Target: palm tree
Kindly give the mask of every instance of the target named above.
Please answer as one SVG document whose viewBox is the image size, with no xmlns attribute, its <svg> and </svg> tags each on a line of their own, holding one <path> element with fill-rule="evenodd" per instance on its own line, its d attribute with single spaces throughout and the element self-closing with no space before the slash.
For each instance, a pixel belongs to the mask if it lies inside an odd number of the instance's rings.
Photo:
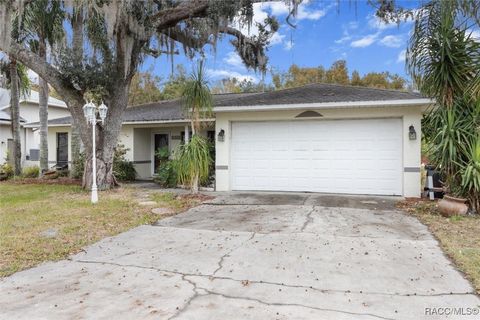
<svg viewBox="0 0 480 320">
<path fill-rule="evenodd" d="M 35 48 L 39 56 L 46 61 L 47 58 L 47 46 L 53 47 L 55 43 L 59 42 L 64 36 L 63 22 L 64 16 L 60 1 L 37 0 L 27 7 L 22 21 L 26 35 L 26 38 L 30 39 L 30 46 Z M 41 76 L 39 79 L 39 101 L 40 141 L 40 168 L 42 173 L 48 170 L 48 102 L 49 88 L 48 84 Z"/>
<path fill-rule="evenodd" d="M 202 118 L 205 118 L 212 114 L 213 106 L 213 99 L 208 84 L 208 82 L 205 77 L 203 65 L 203 61 L 200 62 L 197 67 L 196 71 L 192 72 L 189 79 L 186 82 L 183 89 L 182 96 L 184 103 L 185 110 L 190 116 L 192 132 L 192 136 L 198 132 L 200 128 Z"/>
<path fill-rule="evenodd" d="M 199 187 L 199 183 L 208 179 L 209 169 L 212 160 L 208 141 L 203 137 L 198 134 L 201 127 L 201 120 L 210 116 L 213 108 L 213 99 L 204 74 L 203 62 L 201 61 L 195 70 L 185 84 L 182 94 L 185 110 L 190 117 L 192 132 L 192 137 L 190 141 L 181 146 L 176 156 L 178 181 L 183 184 L 190 186 L 192 193 L 198 193 Z"/>
<path fill-rule="evenodd" d="M 478 82 L 480 61 L 480 44 L 473 39 L 469 30 L 472 23 L 467 14 L 457 1 L 442 0 L 440 1 L 432 1 L 420 9 L 417 15 L 413 32 L 409 42 L 406 57 L 407 70 L 413 78 L 421 92 L 427 96 L 437 99 L 437 103 L 445 107 L 451 106 L 455 97 L 461 96 L 466 92 L 465 88 L 470 88 L 472 83 Z"/>
<path fill-rule="evenodd" d="M 10 58 L 9 62 L 2 61 L 0 65 L 1 73 L 5 75 L 7 80 L 7 86 L 10 90 L 10 100 L 11 126 L 13 147 L 12 158 L 13 158 L 14 170 L 15 175 L 20 175 L 21 171 L 21 150 L 20 127 L 19 102 L 21 96 L 28 96 L 30 89 L 30 82 L 27 69 L 24 65 L 20 64 L 14 59 Z"/>
<path fill-rule="evenodd" d="M 423 94 L 436 100 L 438 108 L 433 109 L 425 116 L 423 135 L 430 148 L 431 159 L 445 177 L 445 184 L 449 192 L 457 196 L 467 197 L 472 207 L 478 211 L 480 210 L 480 200 L 478 196 L 471 196 L 480 194 L 480 170 L 476 170 L 478 163 L 478 153 L 476 149 L 479 144 L 480 109 L 479 96 L 480 56 L 480 44 L 473 39 L 469 30 L 472 24 L 480 24 L 472 9 L 464 6 L 466 2 L 458 0 L 431 1 L 420 9 L 416 17 L 414 29 L 408 45 L 406 65 L 408 71 Z"/>
</svg>

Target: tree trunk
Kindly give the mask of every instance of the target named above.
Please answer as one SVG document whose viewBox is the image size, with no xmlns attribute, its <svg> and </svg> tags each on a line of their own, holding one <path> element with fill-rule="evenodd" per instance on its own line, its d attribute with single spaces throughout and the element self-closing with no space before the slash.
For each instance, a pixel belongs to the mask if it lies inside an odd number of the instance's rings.
<svg viewBox="0 0 480 320">
<path fill-rule="evenodd" d="M 73 118 L 72 117 L 71 130 L 71 166 L 70 171 L 71 177 L 75 177 L 76 178 L 80 177 L 79 167 L 79 165 L 81 169 L 80 159 L 81 151 L 80 152 L 81 144 L 81 139 L 79 129 L 79 127 L 76 122 L 78 122 Z"/>
<path fill-rule="evenodd" d="M 117 144 L 118 137 L 121 131 L 123 114 L 128 102 L 128 83 L 122 82 L 116 87 L 118 88 L 112 96 L 113 98 L 109 101 L 105 101 L 108 108 L 107 117 L 104 124 L 96 124 L 96 159 L 97 165 L 96 169 L 97 181 L 97 185 L 99 190 L 109 189 L 118 185 L 113 173 L 113 162 L 114 150 Z M 91 189 L 93 175 L 92 174 L 92 126 L 84 124 L 84 128 L 80 128 L 83 143 L 85 147 L 86 161 L 83 179 L 83 188 Z"/>
<path fill-rule="evenodd" d="M 39 103 L 40 141 L 40 170 L 41 174 L 49 170 L 48 159 L 48 98 L 49 92 L 48 83 L 44 79 L 40 77 L 39 80 Z M 39 56 L 44 59 L 46 59 L 46 45 L 45 40 L 41 38 L 39 41 Z"/>
<path fill-rule="evenodd" d="M 11 61 L 9 65 L 9 69 L 11 79 L 10 92 L 10 100 L 11 122 L 11 128 L 13 140 L 13 152 L 12 156 L 14 160 L 14 171 L 15 175 L 21 175 L 21 150 L 20 127 L 19 104 L 19 82 L 17 70 L 17 65 L 16 60 L 11 58 Z"/>
<path fill-rule="evenodd" d="M 83 15 L 83 6 L 80 2 L 74 8 L 72 18 L 72 30 L 73 28 L 72 36 L 73 46 L 75 54 L 82 60 L 83 54 L 83 24 L 84 20 Z M 80 152 L 81 144 L 80 127 L 77 120 L 72 116 L 71 131 L 71 157 L 72 155 L 70 172 L 72 176 L 79 177 L 80 174 L 78 166 L 80 166 Z"/>
<path fill-rule="evenodd" d="M 194 194 L 198 194 L 199 190 L 199 178 L 198 174 L 196 174 L 192 183 L 191 189 L 191 193 Z"/>
</svg>

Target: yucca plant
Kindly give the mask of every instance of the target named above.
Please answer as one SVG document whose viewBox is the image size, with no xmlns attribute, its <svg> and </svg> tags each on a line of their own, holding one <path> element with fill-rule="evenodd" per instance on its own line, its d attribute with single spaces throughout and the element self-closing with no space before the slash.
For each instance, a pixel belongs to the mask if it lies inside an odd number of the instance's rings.
<svg viewBox="0 0 480 320">
<path fill-rule="evenodd" d="M 461 179 L 460 174 L 463 165 L 468 157 L 468 146 L 474 137 L 475 127 L 475 122 L 472 118 L 468 100 L 456 100 L 452 107 L 435 109 L 426 115 L 424 122 L 424 130 L 425 138 L 429 146 L 428 152 L 431 160 L 442 173 L 445 177 L 445 184 L 449 192 L 453 193 L 457 196 L 462 196 L 461 188 L 457 188 L 460 184 Z"/>
<path fill-rule="evenodd" d="M 207 181 L 209 176 L 209 169 L 212 159 L 211 159 L 209 143 L 205 138 L 195 134 L 191 139 L 189 143 L 180 146 L 177 150 L 175 156 L 175 167 L 177 174 L 177 180 L 182 184 L 190 187 L 192 193 L 198 193 L 200 183 Z"/>
<path fill-rule="evenodd" d="M 477 135 L 476 139 L 469 145 L 468 150 L 468 161 L 462 170 L 462 186 L 467 194 L 472 207 L 476 212 L 480 212 L 480 135 Z"/>
<path fill-rule="evenodd" d="M 182 96 L 186 113 L 190 116 L 192 132 L 192 137 L 190 141 L 185 141 L 185 144 L 180 146 L 175 155 L 177 176 L 179 182 L 191 188 L 192 193 L 198 193 L 199 187 L 199 183 L 205 182 L 208 178 L 209 174 L 209 168 L 212 161 L 209 144 L 206 139 L 198 135 L 201 124 L 201 120 L 210 116 L 212 112 L 213 104 L 213 99 L 208 86 L 208 81 L 206 80 L 202 61 L 201 60 L 196 69 L 190 76 L 184 87 Z"/>
</svg>

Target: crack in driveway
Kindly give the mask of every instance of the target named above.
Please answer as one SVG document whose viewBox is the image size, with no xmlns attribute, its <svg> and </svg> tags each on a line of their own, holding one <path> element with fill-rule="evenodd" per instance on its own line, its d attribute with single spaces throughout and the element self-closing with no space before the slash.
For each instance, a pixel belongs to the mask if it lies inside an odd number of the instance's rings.
<svg viewBox="0 0 480 320">
<path fill-rule="evenodd" d="M 251 236 L 240 244 L 240 245 L 234 247 L 222 256 L 221 257 L 219 261 L 217 263 L 218 267 L 214 270 L 215 271 L 211 274 L 214 275 L 223 268 L 223 263 L 225 258 L 229 256 L 236 250 L 237 250 L 243 246 L 254 238 L 256 234 L 254 231 Z"/>
<path fill-rule="evenodd" d="M 316 210 L 315 206 L 312 206 L 312 208 L 310 212 L 306 215 L 306 219 L 300 230 L 300 232 L 304 232 L 305 229 L 309 223 L 313 222 L 313 218 L 311 216 L 315 211 Z"/>
<path fill-rule="evenodd" d="M 387 296 L 410 297 L 429 297 L 452 296 L 476 295 L 475 291 L 467 292 L 453 292 L 429 294 L 407 293 L 391 293 L 385 292 L 359 291 L 348 290 L 324 289 L 312 286 L 297 285 L 259 280 L 239 279 L 223 276 L 217 276 L 213 274 L 205 274 L 189 273 L 173 270 L 163 269 L 155 267 L 127 264 L 123 264 L 112 262 L 85 260 L 70 260 L 73 262 L 92 264 L 112 265 L 113 266 L 131 268 L 136 268 L 152 270 L 168 273 L 179 275 L 183 278 L 188 276 L 193 277 L 204 277 L 213 280 L 228 280 L 241 283 L 247 281 L 252 284 L 281 286 L 286 288 L 307 289 L 322 293 L 334 293 L 351 294 L 374 295 Z M 185 281 L 190 282 L 185 279 Z"/>
<path fill-rule="evenodd" d="M 321 308 L 302 304 L 292 303 L 270 302 L 255 298 L 239 296 L 228 295 L 223 293 L 216 292 L 208 289 L 199 287 L 208 293 L 203 295 L 213 295 L 220 296 L 227 299 L 233 299 L 237 300 L 250 301 L 259 303 L 263 305 L 272 306 L 277 306 L 281 307 L 285 306 L 298 307 L 310 309 L 319 311 L 328 312 L 339 313 L 363 317 L 364 316 L 372 317 L 380 319 L 391 320 L 396 320 L 394 319 L 381 316 L 370 313 L 358 313 L 341 310 L 337 309 Z M 185 310 L 189 306 L 185 306 L 187 307 L 182 310 Z"/>
</svg>

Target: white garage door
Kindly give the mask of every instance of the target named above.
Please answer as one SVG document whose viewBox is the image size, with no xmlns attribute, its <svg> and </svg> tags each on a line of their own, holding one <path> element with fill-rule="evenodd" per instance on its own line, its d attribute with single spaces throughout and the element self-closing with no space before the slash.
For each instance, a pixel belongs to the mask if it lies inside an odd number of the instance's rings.
<svg viewBox="0 0 480 320">
<path fill-rule="evenodd" d="M 231 190 L 300 191 L 357 194 L 402 195 L 402 119 L 367 119 L 365 120 L 314 120 L 255 122 L 232 122 L 231 166 Z"/>
</svg>

